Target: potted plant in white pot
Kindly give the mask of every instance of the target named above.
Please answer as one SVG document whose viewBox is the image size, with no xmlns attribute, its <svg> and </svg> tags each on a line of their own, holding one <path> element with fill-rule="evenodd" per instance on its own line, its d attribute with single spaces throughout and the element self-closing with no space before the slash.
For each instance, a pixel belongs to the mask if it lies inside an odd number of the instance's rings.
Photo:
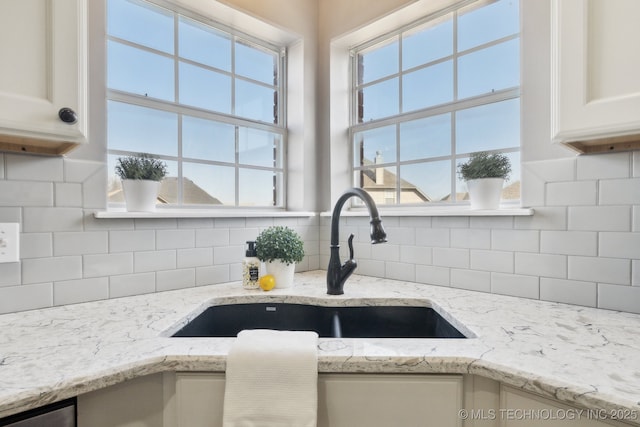
<svg viewBox="0 0 640 427">
<path fill-rule="evenodd" d="M 287 288 L 292 286 L 295 270 L 295 264 L 303 260 L 304 254 L 304 247 L 302 239 L 293 229 L 283 226 L 272 226 L 262 231 L 256 239 L 256 256 L 260 261 L 265 262 L 267 274 L 273 275 L 275 279 L 275 288 Z"/>
<path fill-rule="evenodd" d="M 484 209 L 497 209 L 499 206 L 501 194 L 504 182 L 508 178 L 511 171 L 511 166 L 509 158 L 505 155 L 501 153 L 476 152 L 471 154 L 468 161 L 458 165 L 458 172 L 460 177 L 466 182 L 469 193 L 471 208 L 475 210 Z"/>
<path fill-rule="evenodd" d="M 121 179 L 127 211 L 137 212 L 135 211 L 150 212 L 155 211 L 155 207 L 160 187 L 160 182 L 167 174 L 167 167 L 166 163 L 147 154 L 142 154 L 117 158 L 115 172 Z"/>
</svg>

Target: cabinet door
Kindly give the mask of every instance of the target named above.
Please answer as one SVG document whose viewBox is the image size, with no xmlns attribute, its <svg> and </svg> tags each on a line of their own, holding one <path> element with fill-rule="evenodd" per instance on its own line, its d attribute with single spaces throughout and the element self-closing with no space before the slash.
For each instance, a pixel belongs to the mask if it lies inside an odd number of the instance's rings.
<svg viewBox="0 0 640 427">
<path fill-rule="evenodd" d="M 318 427 L 351 427 L 356 426 L 379 427 L 397 426 L 404 427 L 453 427 L 462 425 L 459 411 L 462 407 L 462 376 L 436 375 L 334 374 L 320 375 L 319 382 Z"/>
<path fill-rule="evenodd" d="M 600 427 L 623 426 L 626 425 L 615 421 L 604 422 L 604 418 L 608 411 L 601 412 L 596 410 L 578 409 L 519 390 L 503 386 L 500 394 L 501 406 L 499 417 L 502 427 L 547 427 L 551 425 L 558 427 Z"/>
<path fill-rule="evenodd" d="M 86 141 L 86 0 L 21 0 L 0 2 L 0 57 L 2 61 L 0 72 L 0 149 L 12 149 L 7 144 L 31 144 L 43 147 L 41 151 L 47 153 L 47 147 L 57 146 L 62 151 L 69 146 Z M 61 108 L 69 108 L 75 112 L 78 120 L 74 123 L 66 123 L 58 116 Z"/>
<path fill-rule="evenodd" d="M 636 0 L 552 0 L 552 130 L 554 142 L 570 143 L 580 151 L 610 151 L 617 148 L 640 148 L 640 78 L 640 51 L 633 45 L 640 37 L 640 27 L 637 23 L 640 18 L 640 2 Z M 590 145 L 607 145 L 602 149 L 589 149 Z M 615 144 L 628 142 L 626 147 Z"/>
<path fill-rule="evenodd" d="M 352 427 L 356 426 L 379 427 L 397 426 L 402 427 L 455 427 L 463 425 L 459 413 L 462 407 L 462 376 L 440 375 L 337 374 L 320 374 L 318 381 L 318 427 Z M 165 402 L 169 402 L 165 408 L 164 427 L 209 427 L 222 426 L 225 378 L 223 373 L 176 373 L 175 376 L 165 376 Z"/>
</svg>

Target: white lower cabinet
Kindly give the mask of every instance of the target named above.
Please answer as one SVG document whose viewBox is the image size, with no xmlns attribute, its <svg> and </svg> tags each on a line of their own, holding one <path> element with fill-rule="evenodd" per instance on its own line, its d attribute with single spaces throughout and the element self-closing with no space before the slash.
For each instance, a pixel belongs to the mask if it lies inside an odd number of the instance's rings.
<svg viewBox="0 0 640 427">
<path fill-rule="evenodd" d="M 612 415 L 622 419 L 632 419 L 635 415 L 631 412 L 622 412 L 603 410 L 592 410 L 582 409 L 562 404 L 556 401 L 539 396 L 506 386 L 502 386 L 500 396 L 500 413 L 501 427 L 546 427 L 550 426 L 565 427 L 600 427 L 623 426 L 626 425 L 609 419 Z"/>
<path fill-rule="evenodd" d="M 494 380 L 473 375 L 363 374 L 320 374 L 318 384 L 318 427 L 575 427 L 619 427 L 631 425 L 605 418 L 612 415 L 632 421 L 640 414 L 580 409 L 557 401 L 502 384 Z M 116 385 L 78 396 L 78 427 L 221 427 L 222 422 L 225 382 L 224 373 L 195 372 L 178 372 L 151 375 L 130 380 Z"/>
<path fill-rule="evenodd" d="M 358 426 L 377 427 L 416 427 L 420 426 L 449 427 L 462 426 L 459 412 L 462 407 L 463 385 L 462 376 L 444 375 L 329 374 L 320 374 L 318 382 L 318 427 L 354 427 Z M 212 373 L 177 373 L 165 376 L 165 395 L 168 404 L 165 408 L 164 427 L 222 427 L 222 416 L 224 392 L 224 375 Z"/>
</svg>

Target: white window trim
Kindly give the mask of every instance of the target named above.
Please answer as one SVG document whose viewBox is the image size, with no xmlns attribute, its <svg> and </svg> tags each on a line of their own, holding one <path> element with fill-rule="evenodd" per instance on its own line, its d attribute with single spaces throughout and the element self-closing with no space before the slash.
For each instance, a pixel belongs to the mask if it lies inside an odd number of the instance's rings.
<svg viewBox="0 0 640 427">
<path fill-rule="evenodd" d="M 445 8 L 457 8 L 476 2 L 483 2 L 487 0 L 418 0 L 408 6 L 395 11 L 368 25 L 333 40 L 330 46 L 330 142 L 330 159 L 331 179 L 330 188 L 331 206 L 334 205 L 345 189 L 353 186 L 353 181 L 351 164 L 352 152 L 349 135 L 350 119 L 354 114 L 351 98 L 352 89 L 351 72 L 352 62 L 351 52 L 353 48 L 393 32 L 418 20 L 422 21 L 430 15 L 440 15 Z M 454 205 L 447 206 L 440 204 L 434 206 L 418 207 L 414 205 L 404 206 L 398 205 L 391 207 L 378 206 L 382 215 L 401 216 L 523 216 L 533 215 L 533 209 L 522 207 L 523 193 L 517 207 L 515 202 L 508 202 L 498 210 L 471 211 L 468 206 Z M 353 215 L 365 215 L 361 207 L 345 207 L 344 211 L 351 210 Z"/>
</svg>

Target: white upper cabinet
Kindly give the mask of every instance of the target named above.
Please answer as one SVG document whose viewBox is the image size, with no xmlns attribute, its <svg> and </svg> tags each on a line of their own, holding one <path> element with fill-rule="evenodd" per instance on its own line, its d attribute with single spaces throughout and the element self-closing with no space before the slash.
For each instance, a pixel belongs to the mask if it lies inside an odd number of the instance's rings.
<svg viewBox="0 0 640 427">
<path fill-rule="evenodd" d="M 86 142 L 87 130 L 86 47 L 86 0 L 18 0 L 20 1 L 0 1 L 0 150 L 8 150 L 46 154 L 63 154 L 78 144 Z"/>
<path fill-rule="evenodd" d="M 552 0 L 552 137 L 554 142 L 568 144 L 580 152 L 599 152 L 634 149 L 640 149 L 640 50 L 637 45 L 640 35 L 640 0 Z"/>
</svg>

